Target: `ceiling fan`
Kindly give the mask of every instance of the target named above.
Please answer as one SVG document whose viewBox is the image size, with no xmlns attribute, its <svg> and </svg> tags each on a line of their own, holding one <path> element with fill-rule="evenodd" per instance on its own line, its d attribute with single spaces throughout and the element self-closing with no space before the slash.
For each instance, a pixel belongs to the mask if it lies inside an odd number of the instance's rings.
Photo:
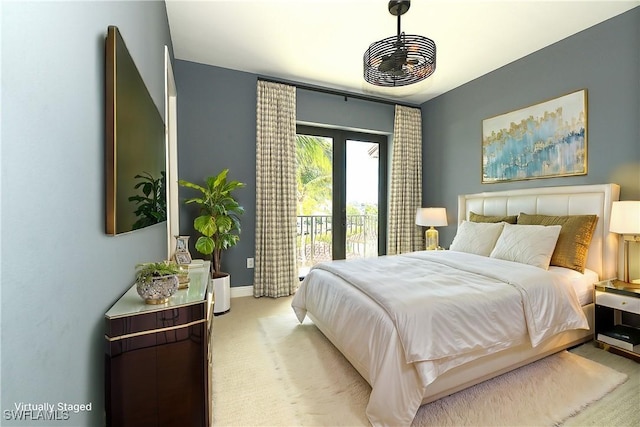
<svg viewBox="0 0 640 427">
<path fill-rule="evenodd" d="M 397 18 L 397 35 L 372 43 L 364 54 L 364 77 L 367 82 L 379 86 L 402 86 L 418 82 L 430 76 L 435 71 L 436 63 L 436 46 L 432 40 L 418 35 L 407 35 L 401 31 L 401 16 L 410 8 L 410 0 L 393 0 L 388 3 L 389 12 Z"/>
</svg>

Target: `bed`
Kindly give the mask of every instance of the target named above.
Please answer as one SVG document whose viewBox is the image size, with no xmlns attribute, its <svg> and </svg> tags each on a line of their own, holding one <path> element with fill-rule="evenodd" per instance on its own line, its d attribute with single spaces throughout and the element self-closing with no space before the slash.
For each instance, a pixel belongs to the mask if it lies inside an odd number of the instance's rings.
<svg viewBox="0 0 640 427">
<path fill-rule="evenodd" d="M 592 338 L 591 326 L 593 321 L 592 285 L 595 280 L 616 276 L 618 246 L 617 235 L 608 231 L 611 203 L 619 198 L 619 187 L 615 184 L 601 184 L 501 191 L 458 196 L 458 230 L 451 249 L 465 248 L 465 242 L 472 241 L 474 247 L 487 241 L 486 234 L 479 234 L 483 239 L 462 239 L 462 229 L 491 230 L 497 241 L 489 244 L 492 257 L 483 247 L 477 254 L 472 250 L 424 251 L 358 261 L 334 261 L 314 267 L 302 283 L 292 302 L 292 306 L 300 322 L 307 315 L 372 387 L 366 414 L 372 425 L 410 425 L 420 405 L 428 403 Z M 517 233 L 533 231 L 549 244 L 556 245 L 561 227 L 556 225 L 511 225 L 501 221 L 481 226 L 476 224 L 477 218 L 504 217 L 540 218 L 595 215 L 591 239 L 583 260 L 583 271 L 554 266 L 535 265 L 539 258 L 528 258 L 524 261 L 500 255 L 500 249 L 507 247 L 505 235 L 519 237 Z M 496 238 L 496 226 L 502 227 Z"/>
</svg>

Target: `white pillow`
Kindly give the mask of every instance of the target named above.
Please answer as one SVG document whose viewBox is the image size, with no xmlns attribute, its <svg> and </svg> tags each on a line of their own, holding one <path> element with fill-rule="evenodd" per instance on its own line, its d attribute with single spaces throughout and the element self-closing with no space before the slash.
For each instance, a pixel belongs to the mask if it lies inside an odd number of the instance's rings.
<svg viewBox="0 0 640 427">
<path fill-rule="evenodd" d="M 517 225 L 505 224 L 502 232 L 490 256 L 491 257 L 532 265 L 547 270 L 561 229 L 560 225 L 547 226 L 539 225 Z"/>
<path fill-rule="evenodd" d="M 456 235 L 450 247 L 450 250 L 471 253 L 484 256 L 489 256 L 497 241 L 503 229 L 504 223 L 479 223 L 467 221 L 463 221 L 458 228 Z"/>
</svg>

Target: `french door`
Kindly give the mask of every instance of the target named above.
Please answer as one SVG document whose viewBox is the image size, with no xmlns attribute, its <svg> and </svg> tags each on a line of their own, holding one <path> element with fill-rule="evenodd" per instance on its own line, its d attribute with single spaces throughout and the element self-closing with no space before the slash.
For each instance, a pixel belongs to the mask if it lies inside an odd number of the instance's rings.
<svg viewBox="0 0 640 427">
<path fill-rule="evenodd" d="M 297 182 L 298 190 L 297 235 L 298 267 L 301 278 L 314 263 L 328 260 L 377 256 L 386 253 L 387 184 L 387 137 L 383 135 L 297 125 Z"/>
</svg>

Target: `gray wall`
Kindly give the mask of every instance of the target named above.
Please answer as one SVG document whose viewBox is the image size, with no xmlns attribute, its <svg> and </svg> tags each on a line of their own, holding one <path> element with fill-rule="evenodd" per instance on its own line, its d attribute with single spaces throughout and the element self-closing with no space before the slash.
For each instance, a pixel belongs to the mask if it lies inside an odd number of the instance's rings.
<svg viewBox="0 0 640 427">
<path fill-rule="evenodd" d="M 451 226 L 440 228 L 441 244 L 448 247 L 456 232 L 457 194 L 534 187 L 607 183 L 612 182 L 621 184 L 621 199 L 640 199 L 640 7 L 577 34 L 453 90 L 422 105 L 424 157 L 423 168 L 423 198 L 425 206 L 446 206 Z M 481 184 L 481 128 L 483 119 L 563 95 L 584 88 L 588 93 L 588 175 L 577 177 L 553 178 L 495 184 Z"/>
<path fill-rule="evenodd" d="M 185 61 L 177 60 L 174 67 L 178 97 L 178 174 L 181 179 L 202 183 L 206 177 L 217 173 L 224 168 L 229 168 L 229 177 L 247 184 L 245 188 L 238 190 L 234 193 L 239 202 L 246 210 L 242 218 L 242 231 L 239 244 L 223 253 L 222 268 L 231 274 L 231 287 L 253 285 L 253 269 L 246 269 L 246 258 L 254 256 L 255 230 L 255 160 L 257 75 Z M 343 97 L 300 88 L 297 92 L 297 121 L 361 130 L 365 129 L 387 134 L 393 131 L 394 106 L 349 97 L 346 102 Z M 192 248 L 198 235 L 193 228 L 193 220 L 197 214 L 197 207 L 182 204 L 180 208 L 180 234 L 195 236 L 190 241 L 192 256 L 203 257 Z M 181 201 L 195 194 L 190 190 L 180 187 L 179 194 Z"/>
<path fill-rule="evenodd" d="M 255 199 L 256 81 L 255 75 L 180 60 L 176 60 L 174 67 L 177 91 L 178 141 L 178 178 L 197 183 L 203 184 L 206 177 L 215 175 L 225 168 L 229 169 L 228 178 L 246 183 L 246 187 L 235 191 L 234 195 L 246 212 L 241 218 L 242 229 L 239 243 L 222 254 L 222 268 L 231 274 L 231 286 L 253 284 L 253 270 L 246 268 L 246 257 L 254 257 Z M 189 241 L 192 258 L 204 257 L 193 248 L 198 235 L 193 226 L 193 219 L 199 214 L 196 205 L 183 205 L 182 200 L 199 194 L 191 190 L 179 187 L 180 211 L 180 234 L 193 236 Z"/>
<path fill-rule="evenodd" d="M 104 231 L 104 41 L 108 25 L 117 25 L 161 113 L 164 105 L 164 44 L 171 45 L 164 2 L 6 2 L 1 3 L 2 59 L 2 81 L 1 232 L 1 405 L 4 412 L 20 402 L 91 403 L 93 411 L 71 415 L 70 420 L 58 422 L 26 422 L 22 425 L 103 425 L 104 409 L 104 313 L 133 282 L 135 263 L 160 260 L 166 257 L 166 228 L 164 224 L 116 237 L 107 236 Z M 2 416 L 2 425 L 18 425 Z"/>
</svg>

